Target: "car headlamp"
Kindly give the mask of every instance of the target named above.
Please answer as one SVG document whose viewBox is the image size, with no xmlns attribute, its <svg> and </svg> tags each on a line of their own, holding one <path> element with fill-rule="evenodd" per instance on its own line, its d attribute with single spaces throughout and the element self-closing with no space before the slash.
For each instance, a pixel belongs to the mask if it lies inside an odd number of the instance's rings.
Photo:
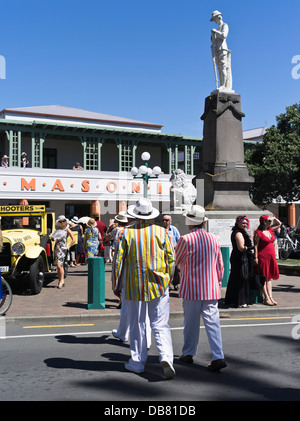
<svg viewBox="0 0 300 421">
<path fill-rule="evenodd" d="M 23 243 L 19 242 L 15 243 L 12 247 L 12 250 L 14 254 L 19 255 L 23 253 L 25 249 L 25 245 Z"/>
</svg>

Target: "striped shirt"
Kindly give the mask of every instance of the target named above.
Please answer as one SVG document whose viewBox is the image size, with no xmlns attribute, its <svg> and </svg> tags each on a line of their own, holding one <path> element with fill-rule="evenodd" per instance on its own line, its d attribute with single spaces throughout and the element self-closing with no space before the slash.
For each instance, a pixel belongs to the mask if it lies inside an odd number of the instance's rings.
<svg viewBox="0 0 300 421">
<path fill-rule="evenodd" d="M 215 300 L 221 298 L 221 284 L 224 270 L 219 237 L 213 234 L 207 232 L 203 229 L 196 228 L 186 235 L 182 236 L 177 244 L 176 251 L 176 264 L 180 265 L 180 271 L 181 279 L 179 291 L 179 296 L 185 299 L 194 300 Z"/>
<path fill-rule="evenodd" d="M 125 298 L 128 300 L 141 301 L 147 301 L 162 296 L 168 288 L 169 284 L 173 277 L 175 266 L 175 254 L 170 237 L 166 232 L 164 228 L 150 223 L 146 221 L 139 221 L 134 225 L 129 227 L 125 227 L 120 235 L 114 258 L 112 273 L 113 290 L 120 290 L 122 285 L 122 271 L 126 269 L 125 292 Z"/>
</svg>

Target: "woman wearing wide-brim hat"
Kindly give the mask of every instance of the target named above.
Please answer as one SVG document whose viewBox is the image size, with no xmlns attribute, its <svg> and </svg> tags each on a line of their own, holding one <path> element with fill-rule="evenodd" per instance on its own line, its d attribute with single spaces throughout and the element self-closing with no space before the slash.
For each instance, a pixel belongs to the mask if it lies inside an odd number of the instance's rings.
<svg viewBox="0 0 300 421">
<path fill-rule="evenodd" d="M 126 212 L 122 211 L 120 211 L 118 215 L 115 216 L 114 220 L 110 220 L 110 224 L 105 234 L 104 238 L 105 252 L 104 254 L 106 263 L 111 263 L 112 261 L 112 256 L 116 246 L 119 232 L 121 231 L 123 227 L 127 225 L 128 221 L 126 214 Z"/>
<path fill-rule="evenodd" d="M 84 248 L 87 254 L 87 257 L 93 257 L 98 255 L 100 240 L 101 242 L 101 236 L 98 229 L 96 225 L 97 225 L 95 219 L 91 218 L 87 221 L 87 226 L 84 234 L 83 243 Z"/>
<path fill-rule="evenodd" d="M 110 233 L 111 238 L 113 242 L 112 247 L 112 251 L 114 251 L 116 249 L 117 243 L 118 238 L 120 233 L 123 229 L 128 223 L 129 222 L 125 211 L 121 211 L 118 215 L 116 215 L 114 219 L 115 221 L 114 227 Z"/>
<path fill-rule="evenodd" d="M 71 238 L 71 242 L 69 246 L 71 248 L 75 241 L 72 231 L 68 227 L 68 219 L 64 215 L 60 215 L 56 221 L 56 225 L 58 228 L 54 233 L 51 238 L 55 243 L 54 253 L 57 260 L 57 265 L 58 281 L 59 279 L 58 286 L 59 290 L 65 285 L 64 280 L 64 266 L 66 255 L 68 250 L 67 241 L 67 237 L 70 236 Z"/>
</svg>

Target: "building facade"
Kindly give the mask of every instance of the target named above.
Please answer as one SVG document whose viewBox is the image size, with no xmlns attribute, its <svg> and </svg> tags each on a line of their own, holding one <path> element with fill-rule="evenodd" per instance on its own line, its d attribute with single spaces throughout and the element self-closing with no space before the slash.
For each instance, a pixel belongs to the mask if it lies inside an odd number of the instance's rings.
<svg viewBox="0 0 300 421">
<path fill-rule="evenodd" d="M 43 203 L 56 210 L 57 215 L 64 214 L 68 217 L 89 215 L 94 211 L 101 213 L 101 218 L 106 224 L 119 210 L 134 202 L 142 195 L 143 184 L 141 180 L 132 178 L 130 168 L 144 164 L 140 156 L 146 151 L 151 155 L 149 166 L 159 166 L 163 172 L 158 178 L 149 180 L 148 197 L 159 205 L 161 210 L 168 207 L 170 196 L 170 177 L 173 171 L 180 167 L 186 173 L 188 182 L 192 189 L 192 179 L 199 169 L 201 150 L 201 138 L 184 137 L 180 135 L 163 133 L 161 125 L 87 111 L 58 105 L 48 106 L 5 109 L 0 112 L 0 154 L 9 156 L 9 166 L 0 168 L 0 204 L 15 204 L 26 201 L 30 203 Z M 21 158 L 24 151 L 30 164 L 25 168 L 21 168 Z M 77 170 L 73 169 L 77 162 L 83 169 Z"/>
<path fill-rule="evenodd" d="M 158 179 L 149 179 L 148 196 L 161 211 L 168 211 L 170 202 L 170 178 L 173 171 L 179 168 L 185 172 L 191 194 L 195 194 L 192 184 L 192 178 L 199 172 L 201 161 L 201 150 L 202 138 L 163 133 L 161 125 L 57 105 L 45 106 L 5 109 L 0 112 L 0 156 L 8 155 L 9 159 L 9 168 L 0 167 L 0 205 L 21 203 L 42 204 L 55 209 L 57 215 L 64 214 L 68 217 L 77 216 L 87 216 L 96 211 L 100 213 L 102 220 L 106 223 L 117 213 L 136 201 L 143 193 L 143 182 L 139 179 L 134 179 L 130 173 L 132 167 L 143 165 L 141 154 L 146 151 L 151 155 L 149 166 L 159 166 L 162 171 Z M 300 204 L 296 203 L 287 205 L 278 199 L 266 207 L 287 223 L 298 227 L 300 219 Z M 244 149 L 254 147 L 256 143 L 262 141 L 266 127 L 243 131 Z M 24 151 L 30 164 L 25 168 L 21 168 L 21 158 Z M 78 162 L 82 170 L 72 169 Z"/>
</svg>

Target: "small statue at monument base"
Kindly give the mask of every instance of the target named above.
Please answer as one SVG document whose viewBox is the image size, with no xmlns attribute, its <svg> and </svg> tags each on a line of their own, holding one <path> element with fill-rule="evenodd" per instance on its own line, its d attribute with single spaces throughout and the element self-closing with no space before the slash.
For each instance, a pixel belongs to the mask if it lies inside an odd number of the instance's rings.
<svg viewBox="0 0 300 421">
<path fill-rule="evenodd" d="M 191 196 L 186 178 L 186 175 L 183 170 L 179 169 L 174 170 L 170 179 L 172 185 L 170 189 L 170 211 L 183 211 L 190 208 L 193 204 L 194 200 Z"/>
</svg>

